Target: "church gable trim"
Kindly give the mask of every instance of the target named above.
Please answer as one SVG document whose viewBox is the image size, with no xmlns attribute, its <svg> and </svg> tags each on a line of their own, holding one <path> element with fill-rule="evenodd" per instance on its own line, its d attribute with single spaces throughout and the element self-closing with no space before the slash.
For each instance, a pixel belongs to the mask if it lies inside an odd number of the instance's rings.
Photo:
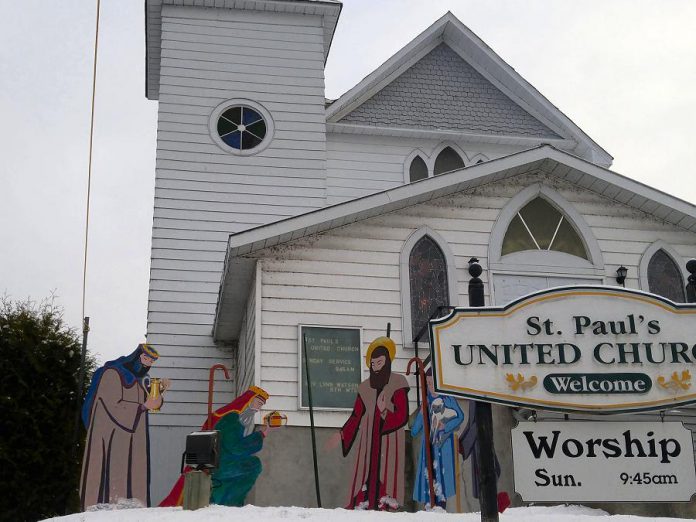
<svg viewBox="0 0 696 522">
<path fill-rule="evenodd" d="M 696 205 L 692 204 L 560 150 L 546 145 L 499 158 L 410 184 L 401 186 L 292 217 L 231 235 L 228 242 L 228 255 L 241 256 L 272 246 L 427 201 L 527 172 L 542 172 L 567 181 L 634 208 L 687 230 L 696 231 Z"/>
<path fill-rule="evenodd" d="M 521 76 L 452 14 L 448 12 L 359 83 L 326 108 L 328 131 L 370 133 L 369 125 L 362 125 L 357 129 L 350 129 L 355 125 L 339 121 L 372 97 L 432 50 L 444 42 L 466 62 L 512 101 L 563 139 L 572 143 L 557 143 L 558 138 L 548 137 L 541 139 L 537 138 L 537 143 L 555 143 L 597 164 L 608 167 L 612 162 L 612 157 L 586 134 L 572 121 Z M 380 133 L 385 133 L 385 126 L 380 126 Z"/>
<path fill-rule="evenodd" d="M 235 316 L 237 308 L 232 296 L 241 291 L 245 296 L 250 283 L 248 271 L 240 270 L 244 263 L 252 261 L 259 251 L 346 225 L 491 183 L 526 173 L 541 173 L 563 180 L 638 210 L 686 230 L 696 232 L 696 206 L 550 146 L 546 145 L 485 162 L 437 176 L 324 208 L 231 235 L 229 240 L 216 311 L 215 339 L 222 341 L 234 340 L 239 331 L 231 323 L 225 331 L 216 325 L 223 318 Z"/>
</svg>

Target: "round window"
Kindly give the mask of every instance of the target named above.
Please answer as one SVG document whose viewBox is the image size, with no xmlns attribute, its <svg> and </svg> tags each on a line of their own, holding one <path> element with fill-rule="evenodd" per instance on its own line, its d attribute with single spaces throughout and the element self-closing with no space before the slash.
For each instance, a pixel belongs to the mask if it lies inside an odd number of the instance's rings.
<svg viewBox="0 0 696 522">
<path fill-rule="evenodd" d="M 228 101 L 218 106 L 211 115 L 210 130 L 214 141 L 223 149 L 234 154 L 243 155 L 255 154 L 268 146 L 273 134 L 273 123 L 270 115 L 265 108 L 249 100 L 236 99 Z"/>
<path fill-rule="evenodd" d="M 247 150 L 252 149 L 259 145 L 265 137 L 267 132 L 266 123 L 263 117 L 256 111 L 248 107 L 240 106 L 235 106 L 226 110 L 220 115 L 217 125 L 217 131 L 222 141 L 231 147 L 238 150 Z"/>
</svg>

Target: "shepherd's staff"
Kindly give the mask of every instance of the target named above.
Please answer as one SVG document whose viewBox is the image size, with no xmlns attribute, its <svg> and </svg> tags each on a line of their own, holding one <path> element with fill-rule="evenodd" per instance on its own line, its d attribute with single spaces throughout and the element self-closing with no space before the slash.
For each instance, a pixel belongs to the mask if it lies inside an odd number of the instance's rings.
<svg viewBox="0 0 696 522">
<path fill-rule="evenodd" d="M 410 375 L 412 362 L 416 364 L 420 379 L 420 384 L 424 400 L 421 401 L 421 411 L 423 422 L 423 433 L 426 456 L 426 465 L 428 473 L 428 477 L 430 498 L 430 504 L 431 508 L 435 506 L 436 499 L 434 489 L 433 466 L 431 451 L 430 421 L 428 412 L 427 397 L 428 390 L 426 381 L 424 365 L 421 359 L 417 357 L 413 357 L 408 362 L 406 375 Z"/>
</svg>

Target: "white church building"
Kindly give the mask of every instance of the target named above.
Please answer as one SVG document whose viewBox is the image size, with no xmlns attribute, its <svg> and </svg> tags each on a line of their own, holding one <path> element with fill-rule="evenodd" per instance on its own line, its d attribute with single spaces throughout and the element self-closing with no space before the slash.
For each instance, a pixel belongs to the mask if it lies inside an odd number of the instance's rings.
<svg viewBox="0 0 696 522">
<path fill-rule="evenodd" d="M 320 474 L 324 508 L 346 505 L 351 460 L 323 450 L 323 444 L 348 418 L 345 399 L 368 374 L 363 359 L 367 346 L 389 326 L 398 351 L 393 369 L 405 373 L 408 358 L 428 355 L 428 338 L 413 341 L 438 305 L 468 306 L 468 261 L 475 256 L 481 263 L 487 304 L 502 304 L 533 291 L 566 284 L 617 285 L 617 268 L 627 267 L 626 286 L 685 302 L 686 262 L 696 256 L 696 206 L 610 170 L 613 158 L 451 13 L 444 14 L 411 42 L 337 100 L 325 99 L 324 68 L 342 5 L 337 0 L 146 0 L 146 96 L 159 104 L 147 340 L 162 354 L 155 374 L 174 380 L 161 413 L 150 416 L 153 503 L 159 503 L 177 478 L 186 435 L 203 425 L 207 409 L 209 367 L 220 362 L 230 368 L 233 379 L 216 381 L 215 408 L 223 405 L 253 384 L 270 393 L 266 408 L 287 414 L 288 426 L 269 435 L 259 456 L 265 468 L 248 500 L 258 505 L 315 505 L 308 412 L 303 394 L 303 333 L 318 342 L 347 347 L 345 357 L 322 358 L 314 368 L 326 389 L 316 391 Z M 513 494 L 510 430 L 514 420 L 510 407 L 494 406 L 495 446 L 503 468 L 499 488 Z M 680 515 L 696 513 L 690 504 L 628 506 L 624 511 Z M 463 510 L 474 511 L 468 464 L 463 465 Z M 684 409 L 666 414 L 696 425 L 696 413 Z M 411 376 L 410 407 L 416 408 L 416 382 Z M 332 364 L 344 374 L 331 386 Z"/>
</svg>

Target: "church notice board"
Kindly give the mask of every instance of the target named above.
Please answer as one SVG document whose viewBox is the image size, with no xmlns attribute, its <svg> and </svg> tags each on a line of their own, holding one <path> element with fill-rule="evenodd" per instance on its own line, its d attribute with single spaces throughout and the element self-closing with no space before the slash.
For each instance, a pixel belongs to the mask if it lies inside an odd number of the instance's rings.
<svg viewBox="0 0 696 522">
<path fill-rule="evenodd" d="M 307 380 L 303 341 L 306 337 L 309 373 L 311 379 L 313 408 L 322 409 L 352 409 L 358 386 L 362 379 L 361 373 L 363 361 L 361 354 L 361 329 L 356 327 L 332 327 L 299 325 L 299 330 L 300 398 L 300 408 L 309 409 L 307 389 Z"/>
</svg>

